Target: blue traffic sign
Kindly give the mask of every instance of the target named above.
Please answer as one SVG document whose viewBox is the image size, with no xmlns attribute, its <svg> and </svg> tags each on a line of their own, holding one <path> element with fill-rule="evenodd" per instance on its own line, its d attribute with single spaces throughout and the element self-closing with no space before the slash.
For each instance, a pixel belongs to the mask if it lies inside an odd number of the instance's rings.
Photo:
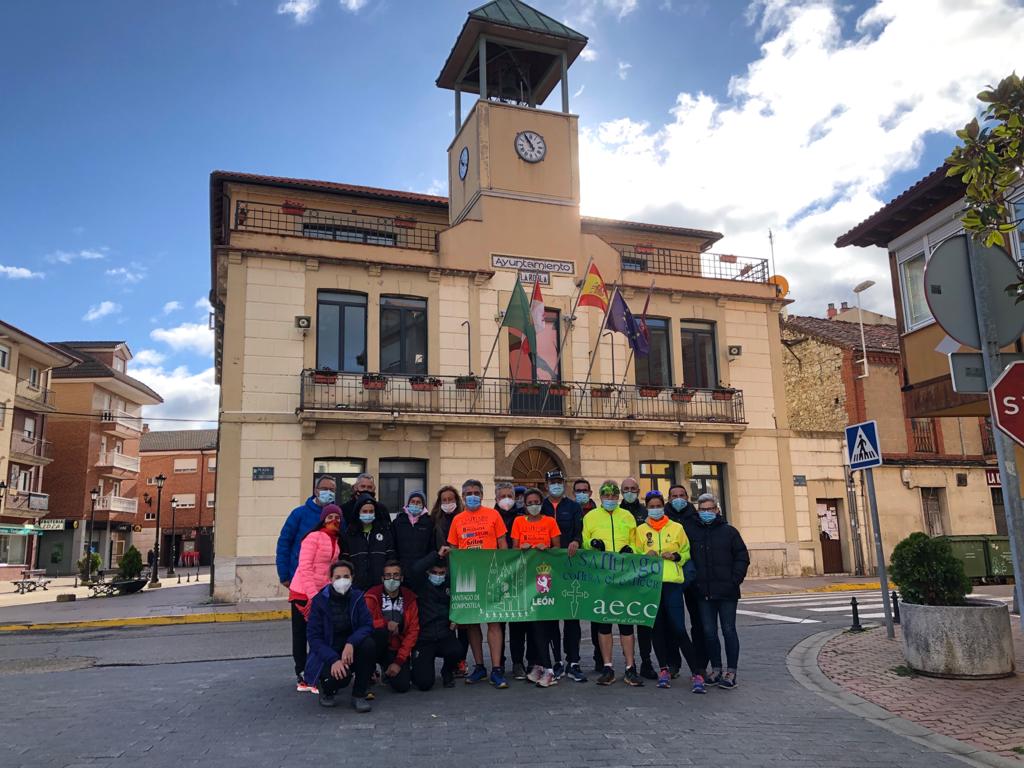
<svg viewBox="0 0 1024 768">
<path fill-rule="evenodd" d="M 876 422 L 873 420 L 855 424 L 845 427 L 847 460 L 851 470 L 861 470 L 883 465 L 880 448 Z"/>
</svg>

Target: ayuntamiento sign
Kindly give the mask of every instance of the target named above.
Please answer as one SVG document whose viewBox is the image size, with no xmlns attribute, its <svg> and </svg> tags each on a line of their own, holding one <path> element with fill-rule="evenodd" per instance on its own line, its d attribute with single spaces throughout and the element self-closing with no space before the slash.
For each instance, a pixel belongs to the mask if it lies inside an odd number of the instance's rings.
<svg viewBox="0 0 1024 768">
<path fill-rule="evenodd" d="M 451 552 L 451 621 L 462 624 L 566 619 L 653 626 L 660 600 L 662 581 L 662 559 L 643 555 L 622 555 L 581 549 L 572 559 L 564 549 L 551 550 L 467 550 Z"/>
</svg>

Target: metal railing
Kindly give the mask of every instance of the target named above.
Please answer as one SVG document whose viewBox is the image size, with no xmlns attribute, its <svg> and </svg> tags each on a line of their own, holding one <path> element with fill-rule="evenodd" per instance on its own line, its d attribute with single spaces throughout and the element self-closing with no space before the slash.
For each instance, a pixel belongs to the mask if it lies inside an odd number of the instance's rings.
<svg viewBox="0 0 1024 768">
<path fill-rule="evenodd" d="M 924 418 L 918 419 L 911 419 L 912 435 L 914 451 L 920 453 L 937 453 L 937 444 L 934 421 L 930 418 Z"/>
<path fill-rule="evenodd" d="M 96 466 L 101 467 L 111 467 L 130 472 L 138 472 L 140 468 L 140 458 L 130 456 L 114 451 L 102 451 L 99 455 Z"/>
<path fill-rule="evenodd" d="M 108 410 L 102 412 L 101 421 L 105 426 L 113 425 L 137 432 L 142 432 L 142 418 L 134 416 L 125 411 L 117 410 Z"/>
<path fill-rule="evenodd" d="M 55 407 L 56 404 L 53 390 L 31 382 L 27 379 L 19 379 L 16 386 L 16 396 L 33 402 L 46 407 Z"/>
<path fill-rule="evenodd" d="M 22 433 L 13 433 L 11 437 L 11 452 L 31 456 L 41 459 L 53 459 L 53 445 L 50 441 L 40 438 L 27 436 Z"/>
<path fill-rule="evenodd" d="M 277 205 L 248 201 L 237 201 L 233 221 L 233 230 L 283 235 L 341 242 L 429 251 L 437 251 L 437 235 L 448 226 L 419 220 L 412 216 L 386 217 L 308 208 L 301 204 L 287 201 Z"/>
<path fill-rule="evenodd" d="M 723 254 L 678 250 L 639 244 L 612 244 L 620 255 L 620 263 L 622 271 L 730 280 L 767 284 L 769 275 L 768 260 Z"/>
<path fill-rule="evenodd" d="M 5 505 L 7 509 L 23 511 L 44 512 L 48 511 L 49 494 L 18 490 L 8 491 L 7 499 Z"/>
<path fill-rule="evenodd" d="M 584 387 L 582 382 L 541 383 L 519 382 L 501 378 L 439 377 L 415 377 L 394 375 L 333 373 L 305 370 L 300 375 L 300 410 L 353 411 L 534 417 L 743 424 L 745 417 L 742 391 L 733 390 L 653 388 L 644 386 L 591 383 Z"/>
<path fill-rule="evenodd" d="M 96 511 L 105 511 L 119 513 L 135 514 L 137 510 L 137 499 L 133 499 L 110 495 L 106 495 L 97 497 L 96 506 Z"/>
</svg>

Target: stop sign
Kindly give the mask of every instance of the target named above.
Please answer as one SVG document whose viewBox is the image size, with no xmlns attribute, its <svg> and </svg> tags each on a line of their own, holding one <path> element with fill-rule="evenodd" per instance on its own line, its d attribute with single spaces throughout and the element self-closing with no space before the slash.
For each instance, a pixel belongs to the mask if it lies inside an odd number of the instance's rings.
<svg viewBox="0 0 1024 768">
<path fill-rule="evenodd" d="M 992 417 L 996 426 L 1020 445 L 1024 446 L 1024 361 L 1015 361 L 1004 370 L 994 383 L 990 391 L 990 401 Z"/>
</svg>

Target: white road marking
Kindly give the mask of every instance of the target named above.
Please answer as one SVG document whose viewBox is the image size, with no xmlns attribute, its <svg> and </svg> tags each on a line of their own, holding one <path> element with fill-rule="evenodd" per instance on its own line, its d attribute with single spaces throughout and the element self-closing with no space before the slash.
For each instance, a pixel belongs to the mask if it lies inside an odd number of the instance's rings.
<svg viewBox="0 0 1024 768">
<path fill-rule="evenodd" d="M 851 606 L 847 605 L 846 606 L 814 607 L 810 607 L 802 609 L 814 612 L 852 612 Z M 866 604 L 858 604 L 858 612 L 862 609 L 875 609 L 880 608 L 884 605 L 880 602 L 877 603 Z"/>
<path fill-rule="evenodd" d="M 771 613 L 764 613 L 738 609 L 737 614 L 783 622 L 794 623 L 820 623 L 820 621 L 808 618 L 799 618 Z"/>
</svg>

